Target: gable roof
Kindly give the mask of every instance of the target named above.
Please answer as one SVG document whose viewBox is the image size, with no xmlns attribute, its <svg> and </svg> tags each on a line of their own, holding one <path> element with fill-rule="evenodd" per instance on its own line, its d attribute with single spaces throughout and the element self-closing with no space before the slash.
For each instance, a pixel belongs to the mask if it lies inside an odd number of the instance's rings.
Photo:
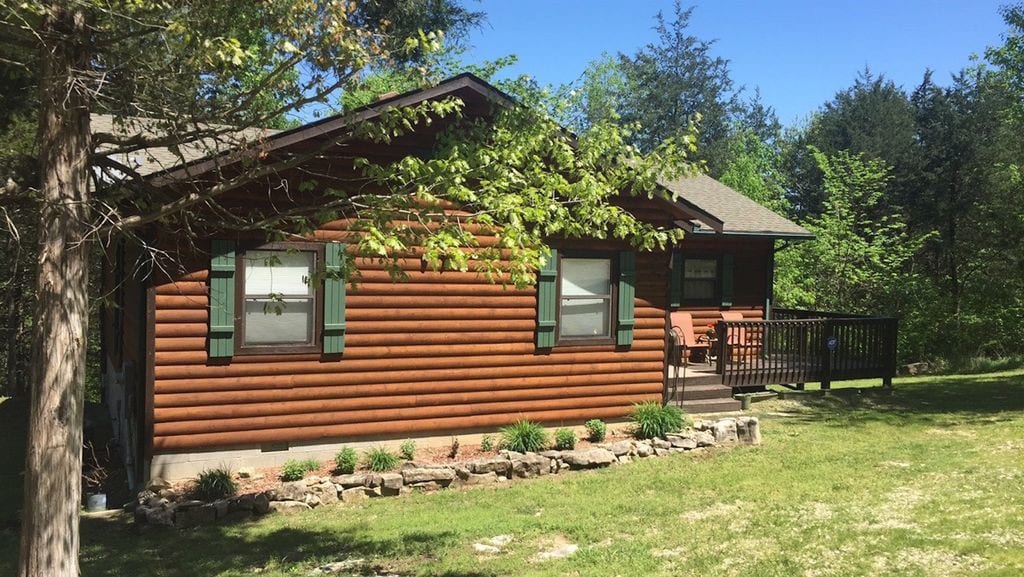
<svg viewBox="0 0 1024 577">
<path fill-rule="evenodd" d="M 224 151 L 226 146 L 250 144 L 283 131 L 274 129 L 253 127 L 224 133 L 218 138 L 204 138 L 179 145 L 180 156 L 166 147 L 153 147 L 126 154 L 119 154 L 113 159 L 134 170 L 141 176 L 146 176 L 175 169 L 187 164 L 204 159 Z M 90 118 L 91 133 L 106 133 L 122 136 L 131 136 L 137 134 L 154 137 L 166 133 L 159 127 L 159 122 L 139 117 L 116 117 L 106 114 L 92 114 Z M 110 149 L 109 145 L 99 147 Z"/>
<path fill-rule="evenodd" d="M 692 232 L 700 234 L 716 233 L 769 236 L 784 238 L 813 238 L 812 234 L 805 229 L 721 183 L 704 174 L 672 181 L 659 180 L 660 185 L 677 195 L 676 201 L 656 200 L 663 208 L 682 220 Z M 328 117 L 288 130 L 249 128 L 227 137 L 227 143 L 235 141 L 244 146 L 259 141 L 261 152 L 268 152 L 306 141 L 339 138 L 353 125 L 379 116 L 387 108 L 411 106 L 428 100 L 453 96 L 460 96 L 468 107 L 480 108 L 494 103 L 507 104 L 516 103 L 512 97 L 471 73 L 464 73 L 442 81 L 434 86 L 385 98 L 347 113 Z M 191 178 L 233 161 L 221 144 L 210 140 L 180 145 L 180 156 L 165 148 L 153 148 L 133 154 L 131 158 L 117 159 L 144 176 L 151 177 L 158 186 L 182 179 Z M 112 116 L 92 115 L 93 132 L 146 131 L 145 119 L 128 119 L 128 127 L 117 127 Z"/>
<path fill-rule="evenodd" d="M 813 234 L 795 223 L 707 175 L 702 174 L 694 176 L 660 183 L 679 196 L 681 202 L 692 203 L 724 222 L 721 233 L 730 235 L 769 236 L 783 238 L 813 238 Z M 696 222 L 692 232 L 699 234 L 706 234 L 714 232 L 708 223 Z"/>
</svg>

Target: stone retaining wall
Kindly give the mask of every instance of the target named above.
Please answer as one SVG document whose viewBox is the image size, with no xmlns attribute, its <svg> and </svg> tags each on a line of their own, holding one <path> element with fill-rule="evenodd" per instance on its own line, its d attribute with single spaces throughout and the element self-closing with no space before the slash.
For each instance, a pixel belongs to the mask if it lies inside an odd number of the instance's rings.
<svg viewBox="0 0 1024 577">
<path fill-rule="evenodd" d="M 629 462 L 635 459 L 661 456 L 711 447 L 741 444 L 756 445 L 762 441 L 757 417 L 733 417 L 713 421 L 697 422 L 692 429 L 651 440 L 623 440 L 575 450 L 562 451 L 552 450 L 535 453 L 501 451 L 492 457 L 448 464 L 407 463 L 397 472 L 381 473 L 363 472 L 326 478 L 312 477 L 299 481 L 283 483 L 274 489 L 255 494 L 246 494 L 212 502 L 194 501 L 173 501 L 150 490 L 142 492 L 134 503 L 134 519 L 139 525 L 188 527 L 220 521 L 230 522 L 273 513 L 291 513 L 308 510 L 321 505 L 400 495 L 414 491 L 431 491 L 449 488 L 506 483 L 514 480 L 610 466 Z"/>
</svg>

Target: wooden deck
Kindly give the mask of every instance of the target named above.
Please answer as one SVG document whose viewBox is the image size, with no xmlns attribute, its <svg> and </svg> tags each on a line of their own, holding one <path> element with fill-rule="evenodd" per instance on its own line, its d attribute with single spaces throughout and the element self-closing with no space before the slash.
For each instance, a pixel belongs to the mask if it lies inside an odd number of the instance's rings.
<svg viewBox="0 0 1024 577">
<path fill-rule="evenodd" d="M 826 390 L 835 381 L 871 378 L 879 378 L 888 385 L 895 374 L 897 320 L 889 317 L 869 317 L 812 311 L 777 310 L 769 320 L 718 321 L 711 363 L 690 362 L 685 368 L 677 351 L 668 370 L 665 401 L 677 403 L 691 413 L 737 410 L 740 403 L 732 398 L 733 393 L 760 389 L 771 384 L 800 386 L 808 382 L 819 382 Z"/>
</svg>

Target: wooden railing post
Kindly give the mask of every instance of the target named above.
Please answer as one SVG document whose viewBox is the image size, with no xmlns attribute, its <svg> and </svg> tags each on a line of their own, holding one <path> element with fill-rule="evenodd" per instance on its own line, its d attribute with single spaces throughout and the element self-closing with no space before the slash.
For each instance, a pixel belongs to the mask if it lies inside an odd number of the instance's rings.
<svg viewBox="0 0 1024 577">
<path fill-rule="evenodd" d="M 834 337 L 834 322 L 830 319 L 825 319 L 822 340 L 819 344 L 821 348 L 823 356 L 821 386 L 822 391 L 831 389 L 832 365 L 833 358 L 832 351 L 828 345 L 830 338 Z"/>
<path fill-rule="evenodd" d="M 716 372 L 723 376 L 723 381 L 725 376 L 726 360 L 726 355 L 728 354 L 727 343 L 727 329 L 723 320 L 716 323 L 716 336 L 717 340 L 716 345 L 717 349 Z"/>
</svg>

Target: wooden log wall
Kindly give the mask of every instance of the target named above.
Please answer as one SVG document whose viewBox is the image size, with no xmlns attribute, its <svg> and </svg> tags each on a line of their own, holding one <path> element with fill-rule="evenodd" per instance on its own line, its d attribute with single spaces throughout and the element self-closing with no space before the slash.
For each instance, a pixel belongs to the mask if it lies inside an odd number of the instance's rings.
<svg viewBox="0 0 1024 577">
<path fill-rule="evenodd" d="M 634 345 L 618 351 L 614 345 L 559 347 L 542 354 L 535 349 L 536 290 L 491 285 L 478 273 L 423 271 L 414 251 L 403 263 L 409 281 L 394 283 L 379 263 L 357 258 L 362 283 L 348 294 L 346 348 L 342 359 L 325 359 L 316 354 L 237 356 L 226 362 L 209 362 L 206 351 L 208 311 L 207 271 L 203 265 L 155 285 L 153 436 L 153 452 L 191 451 L 295 441 L 342 442 L 368 436 L 400 437 L 415 433 L 444 433 L 502 426 L 523 418 L 554 424 L 624 417 L 635 402 L 660 399 L 663 387 L 664 345 L 669 253 L 638 253 Z M 345 223 L 331 223 L 316 234 L 321 240 L 341 239 Z M 620 250 L 614 243 L 577 243 L 577 248 Z M 491 244 L 494 238 L 481 236 L 481 247 Z"/>
<path fill-rule="evenodd" d="M 726 253 L 734 255 L 733 306 L 727 308 L 719 306 L 696 306 L 684 304 L 680 309 L 692 313 L 694 335 L 698 337 L 706 332 L 709 326 L 722 320 L 721 312 L 725 310 L 741 313 L 746 320 L 764 320 L 764 307 L 768 289 L 768 265 L 773 245 L 772 240 L 759 238 L 711 237 L 696 234 L 685 237 L 680 247 L 684 253 L 698 255 L 717 255 Z"/>
</svg>

